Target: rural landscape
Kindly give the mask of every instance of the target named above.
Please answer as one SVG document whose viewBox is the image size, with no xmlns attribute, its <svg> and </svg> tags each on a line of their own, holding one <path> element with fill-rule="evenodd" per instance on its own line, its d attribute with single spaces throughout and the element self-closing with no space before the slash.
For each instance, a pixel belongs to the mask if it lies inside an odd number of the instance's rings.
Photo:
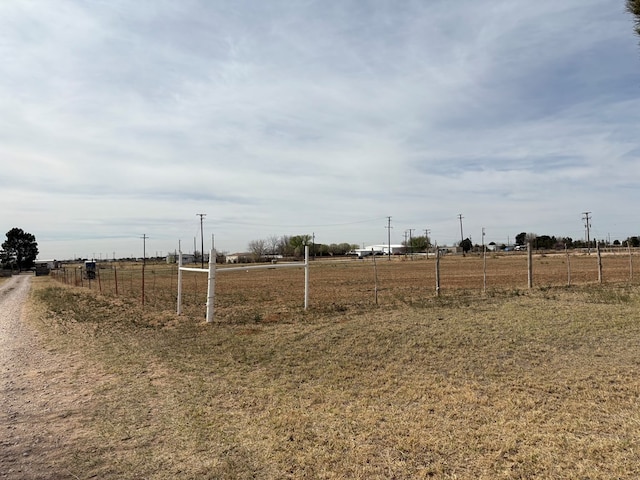
<svg viewBox="0 0 640 480">
<path fill-rule="evenodd" d="M 0 258 L 0 480 L 345 480 L 635 480 L 640 478 L 640 227 L 633 206 L 640 204 L 640 0 L 479 1 L 316 1 L 17 0 L 0 2 L 0 145 L 2 200 Z"/>
<path fill-rule="evenodd" d="M 59 450 L 54 470 L 63 478 L 459 478 L 588 478 L 592 479 L 633 478 L 640 458 L 634 446 L 640 439 L 638 360 L 640 284 L 630 276 L 629 255 L 603 256 L 603 282 L 599 284 L 594 254 L 571 256 L 573 285 L 567 285 L 567 257 L 563 254 L 535 255 L 536 287 L 527 289 L 526 254 L 495 256 L 487 260 L 488 288 L 484 291 L 482 257 L 458 256 L 442 259 L 442 293 L 437 296 L 433 287 L 435 259 L 370 259 L 312 263 L 310 270 L 310 308 L 303 311 L 301 270 L 235 272 L 219 276 L 216 323 L 203 322 L 206 276 L 196 273 L 185 279 L 185 313 L 175 314 L 176 270 L 165 265 L 146 265 L 147 301 L 142 305 L 139 289 L 125 290 L 140 279 L 140 265 L 121 264 L 118 296 L 106 268 L 100 270 L 101 284 L 68 285 L 57 274 L 32 279 L 32 325 L 40 331 L 48 349 L 75 358 L 71 382 L 81 387 L 83 401 L 64 414 L 64 419 L 77 425 L 78 438 Z M 374 300 L 374 261 L 379 283 L 378 304 Z"/>
</svg>

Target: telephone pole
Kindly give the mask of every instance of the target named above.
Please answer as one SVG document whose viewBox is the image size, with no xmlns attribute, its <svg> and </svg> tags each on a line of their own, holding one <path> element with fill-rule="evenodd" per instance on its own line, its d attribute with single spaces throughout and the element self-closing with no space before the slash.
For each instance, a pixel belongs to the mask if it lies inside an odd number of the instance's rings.
<svg viewBox="0 0 640 480">
<path fill-rule="evenodd" d="M 200 213 L 195 215 L 200 216 L 200 220 L 201 240 L 201 268 L 204 269 L 204 253 L 203 232 L 203 217 L 207 215 L 203 213 Z"/>
<path fill-rule="evenodd" d="M 429 253 L 430 241 L 429 237 L 430 231 L 429 229 L 425 229 L 424 232 L 425 232 L 425 236 L 426 252 L 427 260 L 429 257 Z"/>
<path fill-rule="evenodd" d="M 142 276 L 142 290 L 141 301 L 143 307 L 145 303 L 145 276 L 146 254 L 146 239 L 148 238 L 145 233 L 141 238 L 143 239 L 143 255 Z"/>
<path fill-rule="evenodd" d="M 388 231 L 388 259 L 390 262 L 391 258 L 391 247 L 390 238 L 391 222 L 391 216 L 388 216 L 387 219 L 388 219 L 388 223 L 386 227 Z"/>
<path fill-rule="evenodd" d="M 583 216 L 583 218 L 582 218 L 585 222 L 586 234 L 586 238 L 588 254 L 590 255 L 590 226 L 591 228 L 590 220 L 590 216 L 591 212 L 582 212 Z"/>
<path fill-rule="evenodd" d="M 146 263 L 146 239 L 149 238 L 146 234 L 142 234 L 144 235 L 141 237 L 143 240 L 143 267 Z"/>
<path fill-rule="evenodd" d="M 463 226 L 462 219 L 465 218 L 461 215 L 463 214 L 459 214 L 458 216 L 460 223 L 461 243 L 462 241 L 463 243 L 464 239 L 463 230 Z"/>
<path fill-rule="evenodd" d="M 412 231 L 416 229 L 408 229 L 409 233 L 409 242 L 411 255 L 413 255 L 413 251 L 412 236 Z M 413 260 L 413 257 L 412 258 Z"/>
</svg>

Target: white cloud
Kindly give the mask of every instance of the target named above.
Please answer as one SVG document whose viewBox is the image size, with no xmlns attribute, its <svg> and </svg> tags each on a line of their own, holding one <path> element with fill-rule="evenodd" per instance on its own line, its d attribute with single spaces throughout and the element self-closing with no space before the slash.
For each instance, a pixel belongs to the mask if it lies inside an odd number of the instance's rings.
<svg viewBox="0 0 640 480">
<path fill-rule="evenodd" d="M 43 256 L 67 256 L 95 250 L 136 250 L 143 232 L 166 251 L 198 232 L 197 212 L 207 212 L 206 227 L 224 250 L 243 250 L 250 239 L 312 230 L 320 242 L 378 242 L 386 238 L 386 215 L 393 216 L 397 241 L 405 228 L 430 229 L 440 244 L 458 241 L 457 213 L 463 213 L 469 232 L 487 227 L 487 235 L 501 241 L 522 231 L 581 236 L 580 211 L 594 211 L 594 226 L 626 239 L 635 226 L 618 213 L 620 206 L 638 202 L 637 83 L 640 58 L 628 15 L 605 0 L 553 2 L 496 1 L 488 5 L 475 2 L 292 2 L 152 1 L 83 2 L 4 2 L 0 9 L 0 108 L 0 161 L 4 170 L 0 183 L 10 196 L 2 214 L 6 232 L 16 225 L 37 235 Z"/>
</svg>

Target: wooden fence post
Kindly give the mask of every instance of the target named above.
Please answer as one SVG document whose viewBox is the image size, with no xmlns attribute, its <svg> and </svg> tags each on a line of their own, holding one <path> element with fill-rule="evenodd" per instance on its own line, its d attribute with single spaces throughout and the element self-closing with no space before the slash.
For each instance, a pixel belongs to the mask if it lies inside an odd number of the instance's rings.
<svg viewBox="0 0 640 480">
<path fill-rule="evenodd" d="M 598 272 L 598 280 L 599 284 L 602 284 L 603 280 L 602 271 L 602 261 L 600 244 L 596 241 L 597 258 Z"/>
<path fill-rule="evenodd" d="M 568 249 L 566 243 L 565 245 L 565 249 L 567 261 L 567 275 L 568 273 L 567 282 L 567 286 L 570 286 L 571 284 L 571 274 L 570 257 Z"/>
</svg>

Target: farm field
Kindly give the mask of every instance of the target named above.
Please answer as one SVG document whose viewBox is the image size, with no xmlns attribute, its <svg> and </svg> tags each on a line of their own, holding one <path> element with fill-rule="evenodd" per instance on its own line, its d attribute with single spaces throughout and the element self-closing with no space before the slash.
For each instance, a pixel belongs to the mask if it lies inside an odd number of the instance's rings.
<svg viewBox="0 0 640 480">
<path fill-rule="evenodd" d="M 385 257 L 363 259 L 312 261 L 310 265 L 310 309 L 319 312 L 361 311 L 377 304 L 383 308 L 431 301 L 436 293 L 436 262 L 434 258 L 396 256 L 390 261 Z M 300 313 L 304 302 L 304 269 L 277 269 L 224 272 L 225 266 L 220 264 L 217 268 L 215 307 L 217 321 L 241 323 L 256 320 L 276 321 L 289 319 Z M 491 296 L 506 291 L 525 292 L 528 288 L 527 254 L 487 255 L 485 268 L 483 258 L 477 255 L 442 257 L 440 261 L 440 293 L 444 296 L 476 295 L 481 292 Z M 564 287 L 568 285 L 598 284 L 597 255 L 575 254 L 553 254 L 533 255 L 533 285 L 537 288 Z M 58 275 L 71 284 L 79 285 L 113 295 L 136 299 L 142 303 L 142 264 L 106 264 L 99 271 L 99 280 L 90 281 L 83 279 L 78 269 L 70 268 Z M 150 264 L 145 267 L 144 298 L 146 308 L 158 311 L 175 311 L 178 276 L 177 265 Z M 183 313 L 196 317 L 204 316 L 207 291 L 207 274 L 183 271 Z M 632 284 L 634 256 L 622 253 L 602 256 L 603 284 Z"/>
<path fill-rule="evenodd" d="M 481 260 L 468 257 L 452 262 L 443 278 L 443 295 L 436 299 L 432 286 L 434 261 L 378 262 L 379 305 L 373 303 L 373 266 L 370 261 L 313 265 L 311 272 L 311 309 L 302 311 L 302 270 L 227 273 L 219 276 L 219 320 L 212 325 L 203 322 L 201 305 L 178 319 L 171 308 L 150 297 L 143 307 L 136 297 L 101 295 L 94 289 L 69 287 L 44 277 L 34 278 L 32 300 L 39 315 L 33 320 L 51 347 L 82 359 L 83 382 L 93 385 L 80 417 L 85 431 L 92 432 L 60 456 L 69 478 L 247 478 L 355 478 L 519 479 L 526 478 L 636 478 L 640 455 L 640 358 L 636 349 L 640 341 L 640 286 L 628 283 L 621 261 L 618 282 L 613 283 L 613 262 L 605 263 L 605 284 L 598 285 L 594 259 L 585 260 L 584 283 L 567 288 L 561 261 L 542 257 L 536 271 L 548 264 L 549 278 L 527 291 L 526 258 L 496 259 L 492 271 L 497 285 L 483 295 Z M 502 264 L 524 261 L 524 272 L 507 270 L 499 276 Z M 498 279 L 510 278 L 498 289 Z"/>
</svg>

